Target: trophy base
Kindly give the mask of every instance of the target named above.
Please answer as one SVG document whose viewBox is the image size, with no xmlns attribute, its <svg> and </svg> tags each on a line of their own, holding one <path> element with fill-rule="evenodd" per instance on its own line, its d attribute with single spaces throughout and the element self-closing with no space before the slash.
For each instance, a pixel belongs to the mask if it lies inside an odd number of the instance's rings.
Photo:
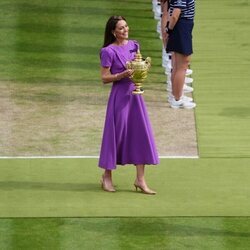
<svg viewBox="0 0 250 250">
<path fill-rule="evenodd" d="M 136 95 L 139 94 L 143 94 L 144 92 L 144 90 L 141 90 L 137 91 L 139 90 L 135 90 L 131 92 L 133 93 L 132 94 Z"/>
<path fill-rule="evenodd" d="M 139 94 L 143 94 L 144 92 L 144 91 L 141 87 L 141 85 L 137 85 L 134 91 L 132 91 L 132 94 L 136 95 Z"/>
</svg>

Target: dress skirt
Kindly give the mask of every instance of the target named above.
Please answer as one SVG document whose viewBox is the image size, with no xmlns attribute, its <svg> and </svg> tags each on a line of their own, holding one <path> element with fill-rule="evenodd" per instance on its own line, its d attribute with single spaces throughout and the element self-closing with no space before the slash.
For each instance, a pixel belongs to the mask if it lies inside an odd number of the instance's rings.
<svg viewBox="0 0 250 250">
<path fill-rule="evenodd" d="M 149 121 L 147 112 L 142 95 L 134 95 L 131 93 L 134 88 L 134 84 L 132 83 L 122 83 L 114 84 L 110 96 L 107 108 L 106 118 L 104 128 L 102 143 L 99 162 L 99 167 L 112 170 L 116 168 L 116 165 L 135 164 L 158 164 L 159 162 L 151 126 Z"/>
</svg>

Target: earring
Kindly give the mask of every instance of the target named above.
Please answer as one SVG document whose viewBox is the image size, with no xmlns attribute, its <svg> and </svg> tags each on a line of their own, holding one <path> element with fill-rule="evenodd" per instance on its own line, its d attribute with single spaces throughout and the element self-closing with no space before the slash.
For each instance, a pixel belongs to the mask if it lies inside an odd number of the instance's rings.
<svg viewBox="0 0 250 250">
<path fill-rule="evenodd" d="M 116 38 L 116 34 L 114 33 L 113 32 L 113 36 Z"/>
</svg>

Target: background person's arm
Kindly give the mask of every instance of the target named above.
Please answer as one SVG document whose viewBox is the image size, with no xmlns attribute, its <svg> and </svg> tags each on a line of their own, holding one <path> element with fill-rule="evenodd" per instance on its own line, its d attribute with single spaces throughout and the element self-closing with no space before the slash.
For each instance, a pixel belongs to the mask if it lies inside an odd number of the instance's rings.
<svg viewBox="0 0 250 250">
<path fill-rule="evenodd" d="M 177 8 L 174 8 L 171 17 L 170 15 L 169 24 L 168 28 L 171 30 L 173 30 L 175 25 L 176 25 L 177 22 L 179 18 L 181 13 L 181 9 Z"/>
</svg>

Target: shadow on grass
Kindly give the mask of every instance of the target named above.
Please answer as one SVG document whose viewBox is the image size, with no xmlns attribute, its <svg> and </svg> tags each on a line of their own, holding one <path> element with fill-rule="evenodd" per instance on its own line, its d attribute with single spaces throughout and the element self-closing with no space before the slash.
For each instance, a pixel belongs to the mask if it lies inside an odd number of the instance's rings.
<svg viewBox="0 0 250 250">
<path fill-rule="evenodd" d="M 15 190 L 30 190 L 51 191 L 67 191 L 76 192 L 95 191 L 99 191 L 101 190 L 99 185 L 95 183 L 84 183 L 80 184 L 72 183 L 59 183 L 43 182 L 39 182 L 19 181 L 2 181 L 4 182 L 0 182 L 0 190 L 8 191 Z"/>
<path fill-rule="evenodd" d="M 128 218 L 120 218 L 119 223 L 119 232 L 126 236 L 133 235 L 135 231 L 138 236 L 150 236 L 155 235 L 159 236 L 164 236 L 193 237 L 204 237 L 208 236 L 213 237 L 231 237 L 250 238 L 250 232 L 234 231 L 227 229 L 219 229 L 214 226 L 209 224 L 218 219 L 219 221 L 228 220 L 225 218 L 210 218 L 212 217 L 204 218 L 194 217 L 184 218 L 176 217 L 170 218 L 152 218 L 148 217 L 146 218 L 133 218 L 132 220 Z M 101 223 L 98 229 L 92 225 L 86 226 L 90 229 L 95 228 L 94 230 L 103 230 Z M 210 227 L 204 227 L 199 224 L 204 223 L 205 220 Z M 86 222 L 87 224 L 91 224 L 91 221 Z M 197 225 L 190 225 L 190 221 L 193 224 Z"/>
<path fill-rule="evenodd" d="M 60 24 L 56 25 L 55 24 L 43 23 L 22 23 L 20 22 L 16 24 L 1 24 L 0 27 L 2 29 L 12 29 L 16 31 L 21 31 L 31 33 L 36 33 L 42 36 L 43 36 L 42 33 L 61 34 L 66 34 L 64 33 L 71 34 L 88 34 L 86 35 L 94 34 L 103 33 L 103 28 L 101 28 L 95 27 L 97 28 L 83 26 L 79 27 L 68 26 L 64 26 Z"/>
<path fill-rule="evenodd" d="M 15 76 L 12 76 L 7 79 L 3 79 L 1 80 L 9 82 L 9 84 L 14 83 L 24 84 L 28 83 L 34 85 L 40 86 L 41 83 L 44 86 L 54 84 L 56 88 L 58 86 L 68 86 L 70 85 L 73 86 L 80 86 L 89 87 L 98 86 L 102 86 L 103 84 L 99 78 L 93 79 L 87 79 L 83 78 L 77 79 L 71 79 L 55 77 L 41 77 L 37 76 L 27 77 L 23 77 L 15 78 Z"/>
<path fill-rule="evenodd" d="M 95 15 L 99 14 L 103 15 L 108 14 L 111 12 L 106 8 L 105 7 L 101 8 L 97 6 L 92 7 L 82 6 L 76 6 L 72 7 L 71 5 L 66 6 L 54 5 L 56 6 L 49 5 L 45 3 L 41 4 L 20 3 L 19 4 L 17 3 L 13 4 L 9 3 L 9 4 L 2 5 L 4 8 L 14 12 L 18 11 L 24 14 L 40 14 L 40 15 L 44 14 L 49 15 L 47 14 L 58 15 L 66 14 L 83 15 L 89 15 L 93 14 Z"/>
<path fill-rule="evenodd" d="M 223 110 L 220 114 L 221 116 L 232 117 L 243 118 L 250 117 L 250 107 L 230 107 L 223 109 Z"/>
<path fill-rule="evenodd" d="M 58 58 L 59 59 L 55 58 L 45 59 L 40 58 L 40 59 L 25 60 L 23 59 L 18 61 L 18 59 L 15 63 L 19 66 L 19 65 L 25 68 L 25 67 L 42 68 L 46 68 L 50 69 L 55 68 L 55 69 L 60 68 L 65 69 L 85 69 L 83 70 L 90 69 L 98 69 L 99 64 L 94 62 L 84 61 L 63 61 L 62 59 Z M 1 63 L 5 63 L 7 62 L 1 61 L 0 62 Z"/>
<path fill-rule="evenodd" d="M 82 55 L 82 59 L 83 58 L 87 55 L 95 55 L 98 60 L 98 64 L 99 62 L 99 54 L 100 48 L 93 47 L 87 46 L 65 46 L 61 44 L 52 45 L 50 44 L 44 44 L 32 42 L 28 43 L 29 42 L 18 42 L 12 45 L 3 46 L 0 48 L 6 51 L 24 52 L 33 53 L 58 53 L 71 54 Z"/>
</svg>

